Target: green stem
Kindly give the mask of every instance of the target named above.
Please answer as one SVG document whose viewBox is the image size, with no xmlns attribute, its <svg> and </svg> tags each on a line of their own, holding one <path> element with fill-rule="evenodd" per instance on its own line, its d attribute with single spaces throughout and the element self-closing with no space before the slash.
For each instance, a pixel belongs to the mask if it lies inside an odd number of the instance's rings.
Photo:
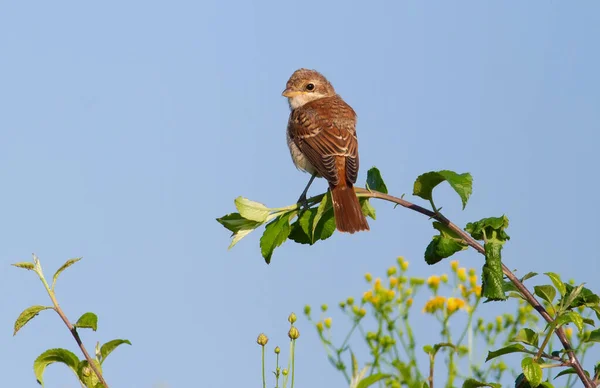
<svg viewBox="0 0 600 388">
<path fill-rule="evenodd" d="M 262 372 L 263 388 L 266 388 L 266 384 L 265 367 L 265 346 L 263 345 L 261 346 L 262 350 Z"/>
<path fill-rule="evenodd" d="M 293 388 L 294 386 L 295 366 L 295 359 L 294 355 L 295 351 L 295 340 L 292 340 L 291 345 L 291 387 L 289 388 Z"/>
</svg>

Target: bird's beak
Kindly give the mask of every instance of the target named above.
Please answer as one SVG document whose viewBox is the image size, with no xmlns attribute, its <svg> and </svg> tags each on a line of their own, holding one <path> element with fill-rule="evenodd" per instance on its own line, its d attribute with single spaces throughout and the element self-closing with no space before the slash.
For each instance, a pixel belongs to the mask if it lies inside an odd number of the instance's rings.
<svg viewBox="0 0 600 388">
<path fill-rule="evenodd" d="M 289 98 L 295 97 L 296 96 L 302 94 L 302 92 L 296 91 L 294 91 L 289 88 L 288 88 L 283 91 L 282 96 Z"/>
</svg>

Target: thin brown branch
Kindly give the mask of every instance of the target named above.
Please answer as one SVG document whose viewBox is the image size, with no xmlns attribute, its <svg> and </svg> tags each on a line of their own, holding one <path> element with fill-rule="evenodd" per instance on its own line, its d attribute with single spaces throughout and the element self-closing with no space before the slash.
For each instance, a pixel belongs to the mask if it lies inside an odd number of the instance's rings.
<svg viewBox="0 0 600 388">
<path fill-rule="evenodd" d="M 438 221 L 445 225 L 461 236 L 466 243 L 481 254 L 485 255 L 485 249 L 478 241 L 474 239 L 466 232 L 453 223 L 440 213 L 431 211 L 422 207 L 400 198 L 379 192 L 358 188 L 354 188 L 360 197 L 377 198 L 391 202 L 425 215 Z M 502 269 L 504 274 L 515 286 L 530 305 L 549 323 L 553 322 L 553 318 L 519 279 L 502 263 Z M 569 360 L 568 364 L 574 369 L 586 388 L 595 388 L 595 383 L 586 375 L 569 342 L 563 329 L 560 326 L 555 332 L 561 343 L 564 349 L 568 352 Z"/>
<path fill-rule="evenodd" d="M 105 380 L 102 374 L 94 361 L 87 351 L 79 336 L 79 335 L 76 329 L 71 323 L 61 308 L 53 292 L 48 288 L 48 293 L 53 303 L 54 309 L 58 314 L 61 318 L 71 333 L 83 354 L 87 361 L 89 365 L 105 388 L 108 388 L 108 385 Z"/>
</svg>

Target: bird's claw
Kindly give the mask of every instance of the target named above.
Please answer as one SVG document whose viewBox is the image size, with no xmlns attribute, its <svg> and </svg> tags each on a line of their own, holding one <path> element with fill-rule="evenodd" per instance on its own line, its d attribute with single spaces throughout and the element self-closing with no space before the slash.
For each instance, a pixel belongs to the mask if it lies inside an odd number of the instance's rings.
<svg viewBox="0 0 600 388">
<path fill-rule="evenodd" d="M 297 203 L 301 205 L 301 210 L 306 210 L 309 208 L 306 196 L 306 194 L 304 194 L 300 196 L 297 202 Z"/>
</svg>

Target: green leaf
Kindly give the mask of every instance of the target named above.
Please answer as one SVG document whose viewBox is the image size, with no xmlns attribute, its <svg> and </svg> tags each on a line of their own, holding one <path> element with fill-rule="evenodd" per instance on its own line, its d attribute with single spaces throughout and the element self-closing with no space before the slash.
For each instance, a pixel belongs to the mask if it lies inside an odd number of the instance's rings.
<svg viewBox="0 0 600 388">
<path fill-rule="evenodd" d="M 522 328 L 517 334 L 512 340 L 512 341 L 517 342 L 521 342 L 526 344 L 531 345 L 537 348 L 538 347 L 539 339 L 539 335 L 534 330 L 527 328 Z"/>
<path fill-rule="evenodd" d="M 533 278 L 533 277 L 538 275 L 538 273 L 534 272 L 529 272 L 521 278 L 521 282 L 523 282 L 528 279 Z"/>
<path fill-rule="evenodd" d="M 566 302 L 563 304 L 563 308 L 567 308 L 571 309 L 583 306 L 589 307 L 597 311 L 598 306 L 600 302 L 600 297 L 587 288 L 582 285 L 575 287 L 569 284 L 565 284 L 566 292 L 564 298 L 566 298 Z M 558 303 L 562 303 L 562 299 L 561 301 Z"/>
<path fill-rule="evenodd" d="M 579 331 L 583 331 L 583 319 L 579 313 L 572 311 L 561 314 L 554 322 L 555 326 L 558 327 L 568 323 L 571 322 L 575 324 Z"/>
<path fill-rule="evenodd" d="M 235 234 L 236 233 L 243 230 L 254 229 L 263 224 L 260 222 L 249 220 L 243 217 L 242 217 L 240 213 L 231 213 L 219 218 L 215 219 L 220 223 L 226 228 Z"/>
<path fill-rule="evenodd" d="M 497 350 L 488 352 L 487 359 L 486 357 L 486 362 L 492 359 L 506 354 L 518 352 L 524 352 L 526 349 L 523 345 L 519 344 L 513 344 Z"/>
<path fill-rule="evenodd" d="M 318 212 L 318 208 L 312 208 L 302 211 L 298 220 L 291 225 L 291 230 L 288 237 L 292 240 L 298 243 L 311 245 L 320 240 L 324 240 L 330 237 L 335 231 L 335 222 L 333 208 L 328 204 L 318 220 L 316 218 Z"/>
<path fill-rule="evenodd" d="M 258 222 L 265 222 L 267 218 L 272 211 L 264 205 L 260 203 L 256 202 L 240 196 L 241 197 L 236 198 L 234 202 L 237 209 L 242 217 L 246 218 L 246 219 Z"/>
<path fill-rule="evenodd" d="M 425 253 L 425 261 L 430 265 L 434 264 L 445 258 L 449 257 L 458 252 L 466 249 L 469 247 L 460 236 L 443 224 L 437 221 L 433 221 L 433 227 L 441 233 L 433 238 L 427 247 Z"/>
<path fill-rule="evenodd" d="M 501 384 L 495 383 L 481 382 L 471 378 L 470 378 L 466 380 L 465 380 L 462 386 L 462 388 L 474 388 L 483 387 L 502 388 Z"/>
<path fill-rule="evenodd" d="M 241 230 L 237 232 L 232 235 L 232 240 L 228 248 L 229 249 L 233 248 L 238 242 L 254 230 L 254 227 L 253 229 L 249 229 Z"/>
<path fill-rule="evenodd" d="M 67 260 L 55 273 L 53 277 L 53 280 L 51 289 L 54 289 L 57 280 L 59 275 L 66 269 L 75 263 L 81 260 L 82 259 L 80 256 L 79 258 L 75 258 Z"/>
<path fill-rule="evenodd" d="M 35 268 L 34 264 L 30 262 L 18 262 L 20 263 L 15 263 L 11 265 L 14 266 L 18 268 L 21 268 L 29 270 L 34 270 Z"/>
<path fill-rule="evenodd" d="M 525 357 L 522 361 L 521 365 L 523 373 L 525 377 L 532 387 L 536 387 L 540 385 L 542 381 L 542 368 L 538 363 L 534 361 L 532 357 Z"/>
<path fill-rule="evenodd" d="M 291 226 L 291 230 L 289 235 L 289 239 L 301 244 L 308 244 L 312 245 L 313 242 L 308 232 L 311 224 L 311 219 L 315 216 L 317 209 L 313 208 L 305 210 L 301 212 L 299 217 Z"/>
<path fill-rule="evenodd" d="M 44 386 L 43 377 L 44 372 L 47 366 L 56 362 L 64 363 L 66 365 L 77 375 L 77 371 L 79 364 L 79 360 L 75 354 L 65 349 L 58 348 L 47 350 L 37 357 L 33 366 L 35 376 L 39 384 Z"/>
<path fill-rule="evenodd" d="M 86 387 L 91 388 L 102 387 L 102 386 L 98 377 L 94 371 L 89 365 L 88 360 L 82 360 L 79 364 L 77 371 L 78 376 L 80 380 L 84 383 Z M 98 370 L 102 373 L 101 364 L 96 360 L 92 360 L 96 366 Z"/>
<path fill-rule="evenodd" d="M 326 211 L 332 208 L 332 203 L 331 194 L 329 189 L 326 194 L 321 201 L 318 208 L 312 221 L 312 227 L 310 233 L 312 242 L 316 241 L 314 239 L 315 233 L 317 226 L 323 215 Z"/>
<path fill-rule="evenodd" d="M 564 296 L 566 292 L 566 288 L 564 283 L 562 282 L 560 276 L 557 274 L 552 272 L 548 272 L 544 274 L 546 275 L 550 278 L 554 285 L 561 295 L 562 296 Z"/>
<path fill-rule="evenodd" d="M 98 330 L 97 329 L 97 325 L 98 319 L 96 315 L 91 312 L 87 312 L 82 315 L 74 325 L 74 327 L 81 328 L 87 328 L 91 329 L 94 331 Z"/>
<path fill-rule="evenodd" d="M 24 326 L 32 319 L 39 314 L 42 310 L 52 309 L 52 307 L 43 306 L 37 305 L 29 307 L 22 312 L 16 320 L 14 326 L 14 331 L 13 336 Z"/>
<path fill-rule="evenodd" d="M 482 296 L 486 297 L 489 301 L 502 301 L 507 299 L 503 289 L 503 276 L 501 260 L 501 251 L 503 244 L 495 241 L 489 241 L 484 244 L 485 254 L 485 262 L 482 269 Z"/>
<path fill-rule="evenodd" d="M 116 339 L 108 342 L 102 345 L 100 349 L 101 359 L 100 363 L 102 364 L 105 361 L 109 354 L 119 346 L 123 344 L 125 344 L 132 345 L 130 341 L 125 339 Z"/>
<path fill-rule="evenodd" d="M 426 200 L 433 201 L 432 192 L 435 187 L 443 181 L 447 181 L 450 185 L 460 197 L 462 201 L 463 209 L 465 208 L 468 200 L 472 192 L 472 176 L 468 173 L 460 174 L 447 170 L 430 172 L 420 175 L 416 180 L 414 184 L 413 194 Z"/>
<path fill-rule="evenodd" d="M 288 237 L 291 231 L 290 220 L 292 217 L 296 215 L 296 211 L 285 213 L 267 224 L 264 233 L 260 240 L 261 253 L 267 264 L 270 263 L 274 249 L 282 244 Z"/>
<path fill-rule="evenodd" d="M 552 304 L 553 300 L 556 295 L 556 290 L 553 286 L 549 285 L 542 285 L 538 286 L 534 286 L 534 293 L 541 298 L 547 302 L 551 304 Z"/>
<path fill-rule="evenodd" d="M 600 329 L 595 329 L 597 330 L 594 330 L 589 333 L 589 337 L 586 340 L 586 342 L 600 342 Z"/>
<path fill-rule="evenodd" d="M 379 374 L 374 374 L 364 378 L 364 379 L 360 380 L 360 381 L 356 387 L 357 388 L 365 388 L 369 387 L 373 385 L 379 381 L 389 377 L 391 376 L 389 374 L 377 373 Z"/>
<path fill-rule="evenodd" d="M 493 217 L 485 218 L 475 222 L 468 223 L 465 228 L 466 231 L 471 234 L 472 237 L 477 240 L 496 240 L 499 242 L 504 242 L 510 239 L 504 230 L 509 226 L 509 219 L 504 215 L 500 217 Z"/>
<path fill-rule="evenodd" d="M 375 167 L 370 168 L 367 173 L 367 177 L 366 186 L 368 190 L 378 191 L 382 193 L 388 194 L 388 190 L 382 178 L 380 171 Z"/>
<path fill-rule="evenodd" d="M 572 368 L 567 368 L 558 373 L 554 378 L 555 379 L 561 376 L 573 374 L 577 374 L 577 372 Z"/>
<path fill-rule="evenodd" d="M 361 206 L 362 213 L 366 216 L 372 218 L 374 221 L 376 218 L 376 211 L 374 207 L 371 204 L 368 198 L 359 198 L 359 199 Z"/>
</svg>

